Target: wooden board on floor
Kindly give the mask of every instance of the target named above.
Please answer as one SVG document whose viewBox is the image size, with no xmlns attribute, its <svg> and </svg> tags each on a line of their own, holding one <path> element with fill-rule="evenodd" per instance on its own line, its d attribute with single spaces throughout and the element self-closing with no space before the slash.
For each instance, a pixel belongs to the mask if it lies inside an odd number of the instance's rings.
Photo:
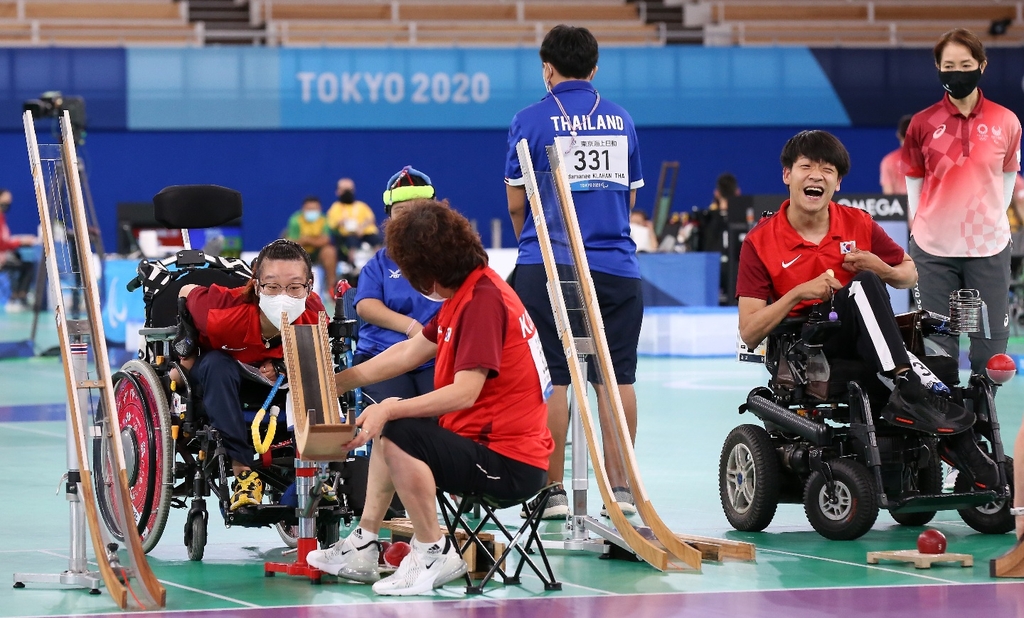
<svg viewBox="0 0 1024 618">
<path fill-rule="evenodd" d="M 916 569 L 930 569 L 934 563 L 959 563 L 961 567 L 973 567 L 973 556 L 969 554 L 954 553 L 932 554 L 927 554 L 914 550 L 891 550 L 889 551 L 876 551 L 867 553 L 867 564 L 878 564 L 880 560 L 888 560 L 907 563 L 913 563 Z"/>
</svg>

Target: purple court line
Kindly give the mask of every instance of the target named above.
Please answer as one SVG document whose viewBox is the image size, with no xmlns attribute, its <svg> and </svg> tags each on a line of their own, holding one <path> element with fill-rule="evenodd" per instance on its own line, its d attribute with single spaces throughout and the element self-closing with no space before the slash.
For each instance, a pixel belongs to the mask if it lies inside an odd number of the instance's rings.
<svg viewBox="0 0 1024 618">
<path fill-rule="evenodd" d="M 64 420 L 66 417 L 66 412 L 67 404 L 63 403 L 57 404 L 40 404 L 5 406 L 0 406 L 0 422 L 50 421 Z"/>
<path fill-rule="evenodd" d="M 556 616 L 560 618 L 603 616 L 650 616 L 660 618 L 671 616 L 692 616 L 702 618 L 763 618 L 783 616 L 787 618 L 832 618 L 838 614 L 861 618 L 906 618 L 911 615 L 932 618 L 963 618 L 967 616 L 1007 617 L 1024 615 L 1024 585 L 1023 581 L 1010 583 L 807 589 L 705 593 L 637 594 L 598 596 L 551 596 L 520 599 L 492 599 L 485 596 L 454 601 L 448 600 L 369 603 L 241 609 L 153 612 L 141 614 L 151 618 L 224 618 L 225 614 L 242 618 L 332 618 L 353 612 L 376 617 L 449 618 L 454 615 L 470 615 L 474 618 L 533 618 L 537 616 Z M 91 616 L 126 616 L 121 613 Z"/>
</svg>

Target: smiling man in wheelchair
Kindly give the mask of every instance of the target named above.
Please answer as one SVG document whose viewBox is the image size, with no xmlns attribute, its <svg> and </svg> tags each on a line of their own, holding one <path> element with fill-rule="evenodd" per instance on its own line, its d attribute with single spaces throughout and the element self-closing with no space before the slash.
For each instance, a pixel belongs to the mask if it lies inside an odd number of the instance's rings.
<svg viewBox="0 0 1024 618">
<path fill-rule="evenodd" d="M 213 426 L 219 431 L 235 477 L 230 506 L 232 512 L 242 506 L 261 504 L 264 485 L 257 472 L 249 468 L 253 460 L 253 447 L 249 440 L 250 428 L 244 416 L 239 394 L 243 384 L 260 375 L 266 382 L 275 383 L 283 370 L 283 352 L 280 333 L 283 314 L 287 314 L 288 323 L 315 324 L 324 306 L 312 289 L 312 267 L 309 255 L 300 245 L 288 240 L 276 240 L 265 246 L 253 262 L 253 277 L 243 287 L 231 288 L 218 285 L 203 286 L 191 284 L 180 287 L 179 296 L 184 305 L 179 314 L 178 333 L 174 340 L 174 349 L 202 393 L 202 404 Z"/>
<path fill-rule="evenodd" d="M 891 308 L 885 284 L 904 290 L 915 286 L 918 271 L 910 257 L 863 211 L 830 201 L 850 167 L 849 154 L 839 140 L 825 131 L 805 131 L 791 138 L 782 151 L 783 180 L 791 196 L 774 215 L 764 218 L 747 236 L 741 248 L 737 286 L 740 338 L 752 350 L 779 328 L 803 317 L 799 338 L 810 352 L 806 365 L 806 380 L 821 385 L 820 400 L 829 398 L 829 362 L 857 360 L 868 365 L 891 390 L 880 411 L 881 418 L 890 425 L 937 437 L 940 457 L 967 474 L 978 490 L 996 489 L 1001 479 L 996 465 L 979 446 L 972 428 L 976 415 L 950 397 L 950 390 L 909 353 Z M 790 365 L 784 357 L 776 363 L 775 384 L 792 378 Z"/>
</svg>

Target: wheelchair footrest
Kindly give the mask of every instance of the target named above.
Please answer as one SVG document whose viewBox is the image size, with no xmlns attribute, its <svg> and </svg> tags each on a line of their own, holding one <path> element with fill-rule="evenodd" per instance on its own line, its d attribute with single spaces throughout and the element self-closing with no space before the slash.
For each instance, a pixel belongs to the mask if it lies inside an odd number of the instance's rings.
<svg viewBox="0 0 1024 618">
<path fill-rule="evenodd" d="M 226 525 L 245 527 L 267 527 L 272 526 L 280 522 L 289 525 L 298 525 L 298 519 L 295 507 L 276 504 L 269 504 L 256 506 L 245 506 L 227 514 L 225 521 Z M 320 505 L 317 510 L 317 516 L 318 520 L 333 518 L 337 519 L 341 518 L 339 505 Z"/>
<path fill-rule="evenodd" d="M 908 496 L 900 500 L 892 501 L 889 508 L 890 512 L 909 513 L 948 510 L 955 510 L 983 505 L 1003 498 L 1000 494 L 994 491 L 923 495 Z"/>
</svg>

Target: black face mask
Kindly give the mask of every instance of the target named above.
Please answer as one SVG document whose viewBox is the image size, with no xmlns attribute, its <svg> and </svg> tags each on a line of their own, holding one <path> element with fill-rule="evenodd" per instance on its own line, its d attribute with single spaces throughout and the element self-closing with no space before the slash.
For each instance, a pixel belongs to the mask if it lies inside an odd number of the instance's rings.
<svg viewBox="0 0 1024 618">
<path fill-rule="evenodd" d="M 970 95 L 977 87 L 982 75 L 980 67 L 972 71 L 939 71 L 939 79 L 944 88 L 953 99 L 961 100 Z"/>
<path fill-rule="evenodd" d="M 11 204 L 9 203 L 0 203 L 0 212 L 4 213 L 5 214 L 9 211 Z"/>
<path fill-rule="evenodd" d="M 354 191 L 350 190 L 345 190 L 338 194 L 338 198 L 340 202 L 346 204 L 352 204 L 355 200 L 355 196 Z"/>
</svg>

